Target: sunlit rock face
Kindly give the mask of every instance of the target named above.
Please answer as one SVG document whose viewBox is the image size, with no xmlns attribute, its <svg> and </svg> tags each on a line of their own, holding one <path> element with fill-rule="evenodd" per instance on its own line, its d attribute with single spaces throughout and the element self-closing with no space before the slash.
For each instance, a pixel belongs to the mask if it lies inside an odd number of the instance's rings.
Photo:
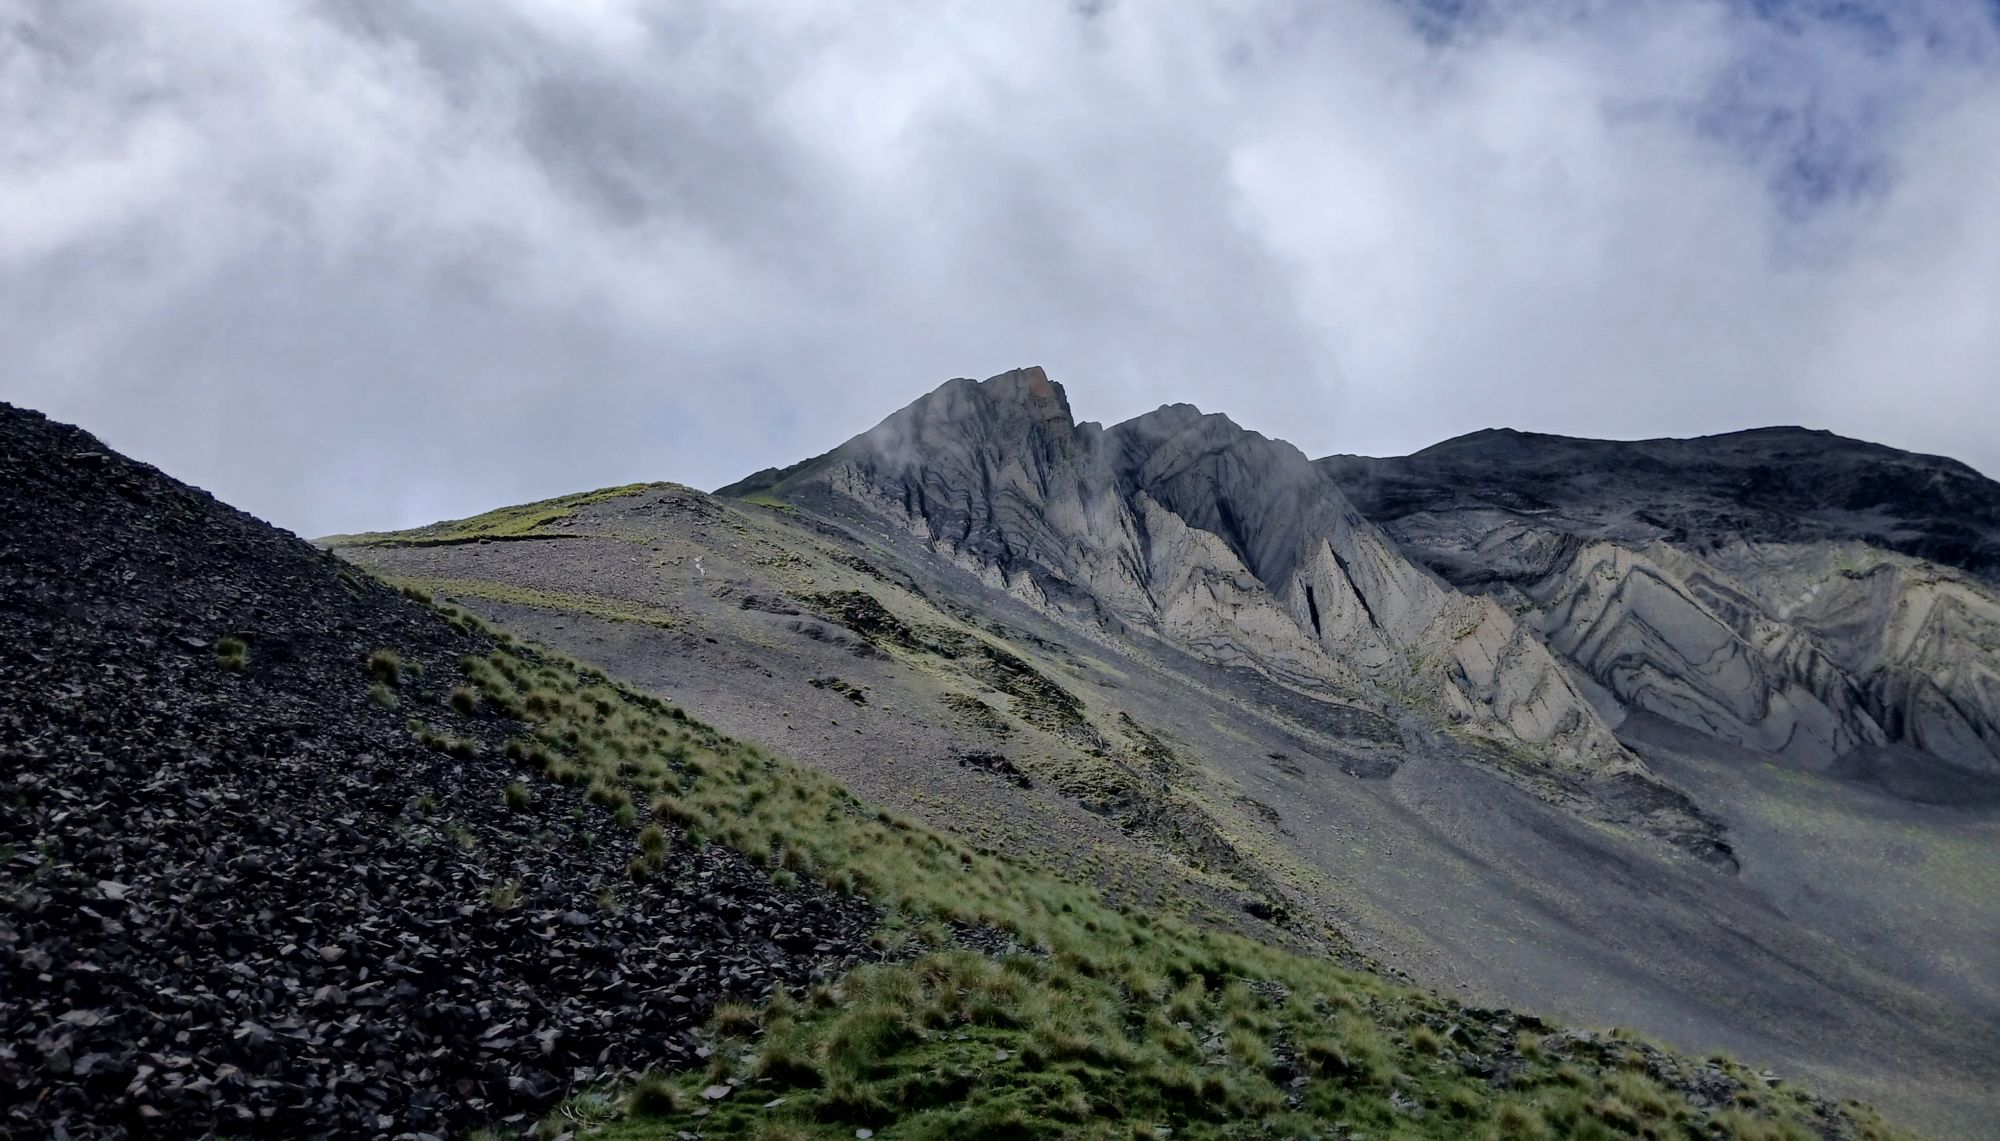
<svg viewBox="0 0 2000 1141">
<path fill-rule="evenodd" d="M 1852 757 L 1912 751 L 1970 773 L 2000 776 L 2000 484 L 1960 464 L 1801 429 L 1768 429 L 1690 440 L 1607 442 L 1501 432 L 1479 432 L 1403 458 L 1328 457 L 1316 464 L 1409 555 L 1466 592 L 1487 596 L 1515 615 L 1626 708 L 1646 710 L 1723 739 L 1820 767 L 1837 767 Z"/>
</svg>

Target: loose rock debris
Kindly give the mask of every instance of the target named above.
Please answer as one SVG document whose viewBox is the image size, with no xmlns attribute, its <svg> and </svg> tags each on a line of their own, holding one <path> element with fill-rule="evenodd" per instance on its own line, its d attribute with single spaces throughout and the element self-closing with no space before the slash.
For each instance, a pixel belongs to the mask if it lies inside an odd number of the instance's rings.
<svg viewBox="0 0 2000 1141">
<path fill-rule="evenodd" d="M 804 986 L 878 955 L 865 942 L 878 917 L 866 904 L 806 886 L 781 888 L 735 853 L 676 839 L 662 872 L 642 885 L 625 878 L 632 837 L 577 790 L 541 781 L 525 811 L 508 806 L 507 785 L 536 778 L 499 748 L 522 725 L 449 707 L 462 656 L 490 652 L 491 641 L 301 541 L 105 449 L 85 433 L 0 404 L 0 922 L 0 1137 L 417 1136 L 532 1123 L 565 1094 L 627 1071 L 694 1061 L 693 1033 L 717 1001 Z M 422 746 L 405 723 L 411 715 L 477 747 L 468 759 Z M 399 656 L 395 710 L 370 697 L 374 650 Z M 241 673 L 218 663 L 217 642 L 231 636 L 248 647 Z"/>
</svg>

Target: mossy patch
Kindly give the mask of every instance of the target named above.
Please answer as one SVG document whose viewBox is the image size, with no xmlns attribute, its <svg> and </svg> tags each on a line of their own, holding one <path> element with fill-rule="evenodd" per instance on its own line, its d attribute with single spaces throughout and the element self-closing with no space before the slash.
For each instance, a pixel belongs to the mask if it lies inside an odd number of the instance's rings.
<svg viewBox="0 0 2000 1141">
<path fill-rule="evenodd" d="M 770 509 L 782 511 L 792 511 L 797 510 L 794 506 L 770 494 L 760 492 L 745 495 L 740 498 L 741 502 Z"/>
<path fill-rule="evenodd" d="M 962 693 L 945 693 L 939 700 L 956 714 L 961 724 L 970 729 L 999 738 L 1011 736 L 1015 731 L 1015 725 L 999 712 L 976 696 Z"/>
<path fill-rule="evenodd" d="M 837 623 L 859 634 L 877 647 L 891 646 L 910 651 L 923 651 L 932 649 L 911 625 L 885 608 L 874 596 L 858 589 L 805 594 L 802 600 Z"/>
</svg>

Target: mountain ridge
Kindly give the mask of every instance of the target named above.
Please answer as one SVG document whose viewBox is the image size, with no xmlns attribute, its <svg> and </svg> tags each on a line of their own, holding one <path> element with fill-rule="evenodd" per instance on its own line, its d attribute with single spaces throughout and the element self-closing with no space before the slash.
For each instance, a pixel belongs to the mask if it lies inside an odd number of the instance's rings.
<svg viewBox="0 0 2000 1141">
<path fill-rule="evenodd" d="M 1599 478 L 1628 498 L 1655 500 L 1670 508 L 1690 494 L 1749 512 L 1738 522 L 1760 526 L 1769 537 L 1852 538 L 1968 571 L 1991 581 L 2000 570 L 2000 484 L 1959 460 L 1901 450 L 1819 429 L 1773 426 L 1696 437 L 1629 440 L 1597 440 L 1507 429 L 1486 429 L 1445 440 L 1404 457 L 1326 456 L 1315 462 L 1360 501 L 1371 517 L 1397 517 L 1437 498 L 1447 483 L 1457 495 L 1519 495 L 1523 504 L 1560 508 L 1565 502 L 1592 505 L 1583 477 Z M 1701 528 L 1715 520 L 1685 509 L 1656 525 Z"/>
<path fill-rule="evenodd" d="M 1037 370 L 957 380 L 827 453 L 750 477 L 711 497 L 685 488 L 629 489 L 528 528 L 564 542 L 466 542 L 498 525 L 485 519 L 348 543 L 341 554 L 630 675 L 736 734 L 788 749 L 873 796 L 946 828 L 1077 868 L 1131 899 L 1185 898 L 1212 921 L 1283 941 L 1331 930 L 1369 956 L 1494 1003 L 1554 1004 L 1706 1049 L 1720 1044 L 1795 1064 L 1949 1132 L 1975 1137 L 1999 1063 L 1976 1029 L 2000 992 L 1991 815 L 1973 795 L 1993 780 L 1939 755 L 1962 737 L 1907 662 L 1877 679 L 1925 728 L 1898 743 L 1852 685 L 1854 648 L 1958 646 L 1966 685 L 1989 655 L 1943 617 L 1832 640 L 1843 618 L 1894 617 L 1896 597 L 1929 590 L 1935 616 L 1964 616 L 1962 572 L 1834 541 L 1682 549 L 1557 528 L 1530 510 L 1491 523 L 1418 486 L 1436 542 L 1362 490 L 1352 496 L 1302 452 L 1189 406 L 1167 406 L 1122 425 L 1075 424 L 1066 391 Z M 1617 752 L 1561 756 L 1535 743 L 1537 719 L 1565 705 Z M 1810 614 L 1779 594 L 1829 575 L 1883 592 L 1862 608 L 1845 586 Z"/>
<path fill-rule="evenodd" d="M 1867 1107 L 1834 1102 L 1722 1057 L 1696 1061 L 1624 1035 L 1564 1029 L 1539 1017 L 1466 1004 L 1331 962 L 1324 944 L 1261 945 L 1177 910 L 1121 904 L 1008 853 L 863 804 L 823 776 L 719 732 L 657 696 L 376 578 L 64 427 L 0 404 L 0 521 L 0 873 L 0 1135 L 82 1137 L 546 1135 L 608 1129 L 625 1138 L 817 1136 L 1219 1137 L 1332 1130 L 1447 1139 L 1472 1131 L 1664 1130 L 1683 1140 L 1783 1126 L 1845 1141 L 1895 1137 Z M 498 516 L 508 534 L 571 531 L 568 543 L 413 542 L 376 548 L 400 557 L 517 558 L 593 543 L 592 523 L 647 511 L 726 531 L 731 510 L 674 485 L 632 485 Z M 904 624 L 847 592 L 815 604 L 851 606 L 854 661 L 897 641 L 978 662 L 981 676 L 1062 712 L 1061 684 L 970 632 Z M 964 756 L 986 789 L 1030 787 L 1001 757 Z M 1131 724 L 1150 764 L 1175 768 L 1177 743 Z M 783 600 L 726 592 L 736 612 L 787 617 Z M 865 708 L 866 691 L 818 677 L 811 690 Z"/>
</svg>

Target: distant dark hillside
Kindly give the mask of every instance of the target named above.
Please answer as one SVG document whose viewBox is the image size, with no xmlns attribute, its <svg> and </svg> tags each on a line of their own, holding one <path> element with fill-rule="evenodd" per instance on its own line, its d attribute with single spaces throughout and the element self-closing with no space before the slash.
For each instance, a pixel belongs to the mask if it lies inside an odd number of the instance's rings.
<svg viewBox="0 0 2000 1141">
<path fill-rule="evenodd" d="M 1966 570 L 1991 582 L 2000 582 L 2000 484 L 1955 459 L 1912 453 L 1804 427 L 1772 427 L 1698 438 L 1607 442 L 1492 428 L 1445 441 L 1403 458 L 1332 456 L 1316 461 L 1368 517 L 1384 524 L 1414 513 L 1483 506 L 1527 514 L 1555 514 L 1574 532 L 1623 539 L 1655 534 L 1675 543 L 1714 543 L 1737 537 L 1771 541 L 1856 540 Z"/>
</svg>

